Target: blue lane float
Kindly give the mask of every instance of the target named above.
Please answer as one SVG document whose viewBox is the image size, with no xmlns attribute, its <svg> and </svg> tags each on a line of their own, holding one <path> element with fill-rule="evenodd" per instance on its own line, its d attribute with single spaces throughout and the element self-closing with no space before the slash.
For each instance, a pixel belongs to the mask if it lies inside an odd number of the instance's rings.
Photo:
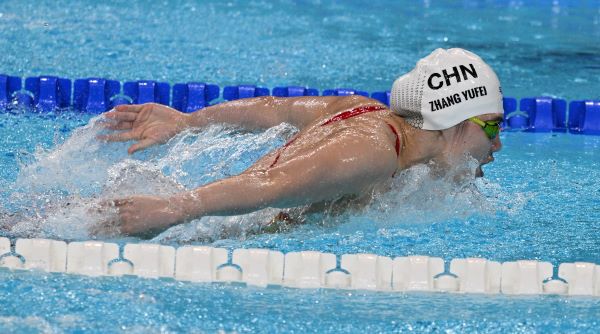
<svg viewBox="0 0 600 334">
<path fill-rule="evenodd" d="M 107 111 L 110 109 L 115 107 L 119 105 L 128 105 L 133 103 L 133 102 L 132 98 L 128 96 L 123 94 L 118 94 L 120 95 L 113 96 L 110 100 L 110 104 L 111 108 L 107 109 Z"/>
<path fill-rule="evenodd" d="M 342 96 L 355 95 L 359 95 L 367 97 L 369 97 L 369 96 L 368 92 L 364 91 L 355 90 L 350 88 L 337 88 L 335 89 L 327 89 L 323 91 L 322 95 L 325 96 Z"/>
<path fill-rule="evenodd" d="M 33 103 L 36 110 L 44 112 L 51 112 L 59 109 L 68 108 L 71 104 L 71 80 L 63 78 L 59 78 L 54 76 L 42 76 L 38 77 L 30 77 L 25 79 L 25 89 L 33 94 Z"/>
<path fill-rule="evenodd" d="M 523 98 L 520 102 L 520 109 L 528 115 L 529 123 L 526 131 L 533 132 L 566 132 L 566 119 L 567 109 L 565 100 L 548 97 L 536 97 L 534 98 Z"/>
<path fill-rule="evenodd" d="M 275 87 L 272 91 L 272 95 L 278 97 L 287 97 L 308 96 L 318 96 L 319 93 L 317 89 L 303 87 L 297 86 L 289 86 L 285 87 Z"/>
<path fill-rule="evenodd" d="M 9 76 L 5 75 L 0 75 L 0 108 L 4 109 L 12 102 L 15 92 L 20 91 L 22 82 L 20 77 Z"/>
<path fill-rule="evenodd" d="M 258 97 L 262 96 L 266 96 L 271 95 L 268 88 L 259 87 L 252 85 L 239 85 L 237 86 L 226 86 L 223 90 L 223 98 L 229 101 L 244 98 Z"/>
<path fill-rule="evenodd" d="M 517 100 L 514 98 L 508 97 L 504 97 L 503 100 L 503 104 L 504 112 L 502 126 L 504 129 L 507 125 L 507 119 L 510 114 L 514 113 L 517 109 Z"/>
<path fill-rule="evenodd" d="M 529 119 L 527 115 L 523 113 L 519 112 L 515 112 L 506 119 L 506 121 L 507 129 L 505 130 L 512 131 L 514 130 L 519 131 L 526 130 L 529 126 Z"/>
<path fill-rule="evenodd" d="M 170 86 L 168 83 L 152 81 L 153 80 L 142 80 L 134 82 L 125 82 L 123 86 L 123 94 L 131 98 L 133 104 L 140 104 L 153 102 L 166 105 L 170 105 Z"/>
<path fill-rule="evenodd" d="M 583 101 L 572 101 L 569 105 L 569 132 L 579 134 L 600 135 L 600 100 L 585 100 Z"/>
<path fill-rule="evenodd" d="M 96 113 L 96 114 L 104 112 L 108 110 L 112 107 L 112 98 L 120 93 L 121 87 L 120 82 L 113 80 L 109 80 L 101 78 L 89 78 L 85 79 L 78 79 L 74 81 L 73 105 L 74 109 L 83 112 Z"/>
<path fill-rule="evenodd" d="M 373 92 L 370 97 L 381 102 L 382 103 L 387 104 L 385 105 L 390 106 L 390 91 L 386 91 L 382 92 Z"/>
<path fill-rule="evenodd" d="M 172 106 L 176 109 L 182 112 L 189 113 L 207 106 L 210 105 L 210 102 L 218 98 L 220 90 L 219 86 L 211 84 L 192 82 L 181 84 L 175 84 L 173 87 Z"/>
<path fill-rule="evenodd" d="M 73 80 L 53 76 L 26 77 L 24 86 L 21 77 L 0 74 L 0 111 L 9 110 L 15 107 L 44 112 L 51 112 L 71 107 L 80 112 L 101 113 L 121 104 L 138 104 L 152 102 L 169 105 L 183 112 L 191 112 L 209 105 L 220 97 L 229 101 L 244 98 L 272 95 L 281 97 L 300 96 L 319 96 L 319 90 L 300 86 L 286 86 L 276 87 L 270 92 L 269 88 L 248 85 L 228 86 L 223 89 L 221 97 L 219 86 L 200 82 L 192 82 L 175 84 L 172 89 L 168 83 L 146 80 L 123 83 L 122 89 L 119 81 L 102 78 L 88 78 Z M 542 132 L 567 132 L 578 134 L 600 135 L 600 101 L 596 100 L 567 101 L 550 97 L 530 97 L 519 100 L 507 96 L 503 100 L 504 110 L 504 126 L 506 130 L 513 131 Z M 338 96 L 359 95 L 369 97 L 369 92 L 347 88 L 325 89 L 321 96 Z M 390 91 L 372 92 L 370 97 L 390 106 Z"/>
</svg>

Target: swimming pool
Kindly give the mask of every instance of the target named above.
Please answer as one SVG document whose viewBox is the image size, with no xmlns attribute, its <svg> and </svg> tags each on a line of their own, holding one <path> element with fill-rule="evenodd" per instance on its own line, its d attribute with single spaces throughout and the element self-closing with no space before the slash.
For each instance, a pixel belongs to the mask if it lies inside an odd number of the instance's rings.
<svg viewBox="0 0 600 334">
<path fill-rule="evenodd" d="M 411 68 L 416 60 L 435 47 L 461 46 L 479 53 L 497 70 L 507 96 L 552 95 L 568 99 L 597 98 L 599 79 L 597 40 L 600 33 L 598 3 L 541 5 L 499 1 L 482 3 L 376 3 L 367 8 L 359 2 L 329 3 L 303 2 L 205 2 L 117 3 L 111 4 L 38 2 L 34 4 L 8 3 L 0 4 L 1 49 L 7 51 L 0 64 L 0 72 L 23 77 L 50 74 L 72 78 L 100 76 L 122 80 L 153 79 L 174 83 L 198 80 L 226 85 L 246 82 L 268 87 L 296 84 L 322 89 L 346 86 L 369 91 L 385 90 L 397 75 Z M 412 186 L 375 201 L 367 210 L 339 217 L 313 216 L 312 223 L 280 235 L 247 235 L 247 229 L 229 226 L 240 219 L 210 219 L 162 234 L 155 240 L 170 245 L 201 244 L 231 248 L 267 248 L 285 252 L 311 250 L 335 253 L 372 253 L 388 256 L 420 254 L 451 259 L 476 255 L 498 261 L 537 259 L 555 263 L 582 261 L 600 263 L 599 241 L 598 170 L 600 137 L 552 133 L 504 133 L 504 146 L 495 163 L 486 168 L 486 178 L 453 191 L 446 185 L 428 179 L 421 168 L 400 179 Z M 241 332 L 439 331 L 522 332 L 553 331 L 593 332 L 598 325 L 599 299 L 548 296 L 522 297 L 322 290 L 267 289 L 127 278 L 90 278 L 52 274 L 2 271 L 0 325 L 4 331 L 65 331 L 214 332 L 220 329 Z M 182 135 L 164 147 L 156 148 L 125 161 L 125 144 L 93 145 L 94 128 L 81 128 L 91 116 L 68 112 L 56 117 L 37 114 L 1 114 L 1 206 L 8 210 L 48 206 L 43 202 L 58 203 L 61 197 L 116 194 L 117 182 L 124 193 L 174 190 L 177 182 L 188 187 L 238 172 L 263 153 L 283 143 L 296 130 L 282 125 L 263 133 L 246 133 L 215 127 L 202 134 Z M 59 208 L 39 231 L 27 226 L 13 233 L 77 240 L 89 238 L 81 228 L 83 211 Z M 138 240 L 118 238 L 109 240 L 122 243 Z M 35 149 L 40 144 L 51 152 Z"/>
</svg>

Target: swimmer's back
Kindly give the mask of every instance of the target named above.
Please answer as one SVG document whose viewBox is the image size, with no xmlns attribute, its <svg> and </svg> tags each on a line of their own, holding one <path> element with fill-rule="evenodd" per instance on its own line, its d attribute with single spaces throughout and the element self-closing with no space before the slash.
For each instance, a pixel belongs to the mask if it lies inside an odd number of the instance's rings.
<svg viewBox="0 0 600 334">
<path fill-rule="evenodd" d="M 273 167 L 296 156 L 309 154 L 326 143 L 338 141 L 342 144 L 345 136 L 361 136 L 365 138 L 382 137 L 381 140 L 389 140 L 397 156 L 399 152 L 399 139 L 396 129 L 385 119 L 389 118 L 390 110 L 384 105 L 375 100 L 359 96 L 348 96 L 337 100 L 319 113 L 317 118 L 304 127 L 283 146 L 260 159 L 252 168 L 263 171 Z"/>
<path fill-rule="evenodd" d="M 298 110 L 297 106 L 304 106 L 300 112 L 294 112 L 289 115 L 292 124 L 296 126 L 301 130 L 307 127 L 313 126 L 321 121 L 333 116 L 339 113 L 359 107 L 370 105 L 379 105 L 386 108 L 388 107 L 376 100 L 366 97 L 358 95 L 352 95 L 340 97 L 336 96 L 306 97 L 289 98 L 289 103 L 294 105 Z"/>
</svg>

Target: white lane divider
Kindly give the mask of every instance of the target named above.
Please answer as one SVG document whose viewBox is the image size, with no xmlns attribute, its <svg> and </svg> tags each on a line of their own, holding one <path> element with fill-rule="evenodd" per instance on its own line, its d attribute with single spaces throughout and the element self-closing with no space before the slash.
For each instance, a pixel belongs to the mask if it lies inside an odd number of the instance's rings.
<svg viewBox="0 0 600 334">
<path fill-rule="evenodd" d="M 564 263 L 560 265 L 558 270 L 559 276 L 565 279 L 569 283 L 567 290 L 569 295 L 593 295 L 600 296 L 600 265 L 596 265 L 591 263 L 577 262 L 573 263 Z"/>
<path fill-rule="evenodd" d="M 392 264 L 393 262 L 391 258 L 372 254 L 345 254 L 341 256 L 341 265 L 342 269 L 347 270 L 350 274 L 350 288 L 364 290 L 391 290 L 392 284 Z"/>
<path fill-rule="evenodd" d="M 492 294 L 501 292 L 500 291 L 502 269 L 501 263 L 480 258 L 469 258 L 465 259 L 453 259 L 450 263 L 450 271 L 456 275 L 458 280 L 458 291 L 465 293 L 488 293 Z"/>
<path fill-rule="evenodd" d="M 227 263 L 228 255 L 226 249 L 203 246 L 185 246 L 177 248 L 175 262 L 176 264 L 175 279 L 179 280 L 199 282 L 210 282 L 217 281 L 217 268 L 221 265 Z"/>
<path fill-rule="evenodd" d="M 106 243 L 98 241 L 88 241 L 84 242 L 72 242 L 67 245 L 67 273 L 78 274 L 92 276 L 106 276 L 112 274 L 110 270 L 111 269 L 110 262 L 119 257 L 119 248 L 117 244 L 111 243 Z"/>
<path fill-rule="evenodd" d="M 286 254 L 284 258 L 284 272 L 282 285 L 287 286 L 301 288 L 315 288 L 328 286 L 335 287 L 343 287 L 346 283 L 340 283 L 337 274 L 327 275 L 327 273 L 336 269 L 336 256 L 333 254 L 314 251 L 305 251 L 303 252 L 291 252 Z M 346 276 L 342 276 L 344 281 Z"/>
<path fill-rule="evenodd" d="M 268 285 L 281 285 L 283 280 L 284 270 L 284 253 L 277 251 L 273 251 L 265 249 L 234 249 L 232 257 L 232 262 L 243 269 L 242 274 L 241 281 L 245 282 L 250 285 L 266 287 Z"/>
<path fill-rule="evenodd" d="M 542 262 L 530 260 L 520 260 L 513 262 L 504 262 L 502 265 L 502 271 L 501 288 L 503 293 L 508 294 L 538 294 L 543 293 L 543 281 L 551 277 L 552 277 L 553 267 L 551 263 L 547 262 Z"/>
<path fill-rule="evenodd" d="M 0 238 L 0 266 L 9 268 L 14 269 L 22 268 L 23 264 L 20 258 L 10 253 L 11 249 L 10 240 L 6 238 Z"/>
<path fill-rule="evenodd" d="M 440 258 L 424 256 L 410 256 L 408 257 L 398 257 L 393 260 L 392 283 L 393 290 L 400 291 L 434 291 L 434 276 L 444 273 L 444 261 Z"/>
<path fill-rule="evenodd" d="M 123 257 L 132 263 L 130 273 L 137 276 L 150 278 L 167 277 L 174 278 L 175 268 L 175 248 L 170 246 L 165 246 L 157 244 L 127 244 L 124 248 Z M 130 266 L 130 263 L 123 261 L 123 262 Z"/>
<path fill-rule="evenodd" d="M 65 242 L 45 239 L 18 239 L 16 242 L 15 252 L 25 258 L 22 269 L 36 269 L 49 272 L 66 272 L 67 249 L 67 245 Z"/>
<path fill-rule="evenodd" d="M 291 252 L 286 254 L 268 249 L 235 249 L 229 264 L 227 249 L 202 246 L 183 246 L 176 249 L 170 246 L 144 243 L 124 245 L 121 257 L 118 244 L 98 241 L 71 242 L 43 239 L 17 239 L 12 253 L 9 239 L 0 237 L 0 267 L 16 270 L 39 270 L 47 272 L 61 272 L 91 276 L 110 276 L 131 275 L 149 278 L 172 278 L 177 280 L 197 282 L 238 282 L 262 287 L 277 285 L 298 288 L 332 288 L 386 291 L 441 291 L 461 293 L 504 294 L 514 295 L 533 294 L 555 294 L 593 296 L 600 296 L 600 265 L 585 262 L 561 263 L 558 269 L 558 277 L 553 277 L 553 264 L 546 262 L 523 260 L 500 263 L 480 258 L 452 259 L 446 273 L 443 259 L 425 256 L 388 257 L 371 254 L 342 254 L 338 268 L 336 255 L 314 251 Z"/>
<path fill-rule="evenodd" d="M 0 255 L 3 254 L 9 253 L 10 251 L 10 240 L 6 238 L 0 238 Z"/>
</svg>

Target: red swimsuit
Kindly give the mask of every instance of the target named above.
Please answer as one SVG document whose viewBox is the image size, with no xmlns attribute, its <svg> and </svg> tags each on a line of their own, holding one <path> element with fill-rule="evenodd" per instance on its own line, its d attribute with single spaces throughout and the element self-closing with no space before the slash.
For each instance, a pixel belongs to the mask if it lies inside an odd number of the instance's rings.
<svg viewBox="0 0 600 334">
<path fill-rule="evenodd" d="M 332 123 L 353 117 L 360 115 L 364 113 L 377 111 L 382 110 L 387 108 L 377 105 L 372 105 L 370 106 L 366 106 L 358 107 L 348 111 L 343 112 L 331 118 L 320 125 L 321 126 L 325 126 Z M 273 162 L 268 168 L 274 167 L 277 162 L 282 152 L 298 138 L 296 136 L 286 143 L 279 151 Z M 390 124 L 386 122 L 396 137 L 395 148 L 397 155 L 399 155 L 400 146 L 400 142 L 398 134 L 394 127 Z"/>
</svg>

